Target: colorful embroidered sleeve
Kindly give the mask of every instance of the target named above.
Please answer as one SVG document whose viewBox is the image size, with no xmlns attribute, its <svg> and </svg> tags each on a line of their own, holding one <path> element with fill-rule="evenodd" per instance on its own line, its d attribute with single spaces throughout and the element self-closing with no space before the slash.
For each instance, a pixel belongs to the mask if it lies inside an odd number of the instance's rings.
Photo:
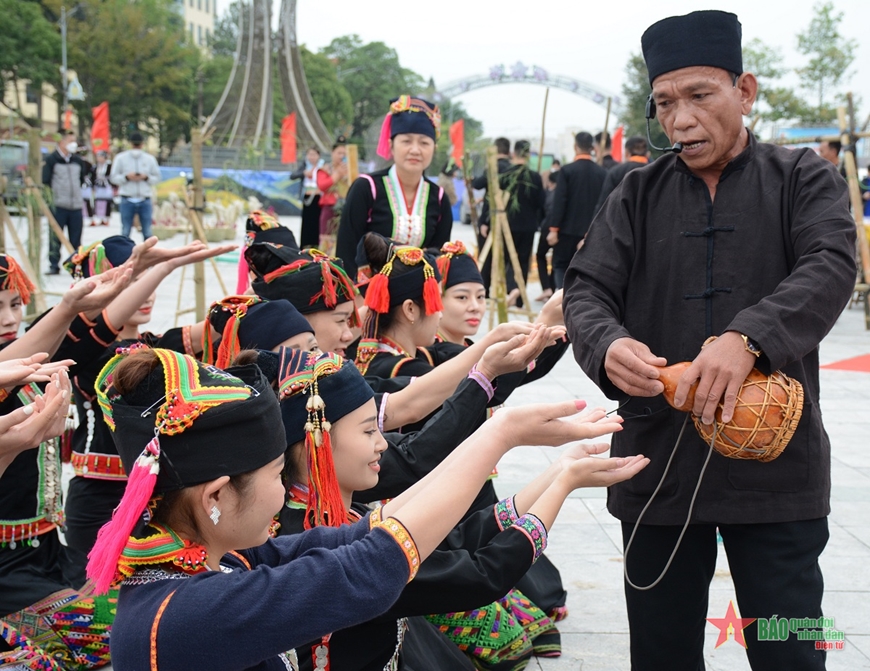
<svg viewBox="0 0 870 671">
<path fill-rule="evenodd" d="M 381 524 L 382 524 L 382 506 L 378 506 L 372 510 L 372 511 L 369 515 L 369 526 L 370 530 Z"/>
<path fill-rule="evenodd" d="M 402 550 L 408 563 L 409 573 L 408 583 L 415 577 L 420 566 L 420 558 L 415 544 L 410 534 L 401 522 L 395 518 L 391 517 L 383 521 L 378 526 L 388 532 L 393 538 Z"/>
<path fill-rule="evenodd" d="M 546 528 L 539 518 L 529 512 L 517 519 L 512 528 L 517 530 L 525 535 L 529 540 L 532 545 L 534 553 L 534 560 L 535 562 L 546 549 L 548 536 Z"/>
<path fill-rule="evenodd" d="M 498 502 L 494 507 L 494 512 L 498 526 L 500 531 L 507 529 L 514 525 L 517 521 L 519 517 L 515 505 L 515 497 L 509 497 Z"/>
</svg>

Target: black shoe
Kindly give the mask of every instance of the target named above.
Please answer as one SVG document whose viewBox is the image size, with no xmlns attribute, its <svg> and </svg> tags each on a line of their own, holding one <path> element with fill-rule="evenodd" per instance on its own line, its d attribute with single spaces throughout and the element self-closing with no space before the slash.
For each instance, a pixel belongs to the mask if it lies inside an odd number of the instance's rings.
<svg viewBox="0 0 870 671">
<path fill-rule="evenodd" d="M 60 273 L 60 269 L 58 268 L 51 268 L 44 274 L 49 275 L 59 275 Z"/>
</svg>

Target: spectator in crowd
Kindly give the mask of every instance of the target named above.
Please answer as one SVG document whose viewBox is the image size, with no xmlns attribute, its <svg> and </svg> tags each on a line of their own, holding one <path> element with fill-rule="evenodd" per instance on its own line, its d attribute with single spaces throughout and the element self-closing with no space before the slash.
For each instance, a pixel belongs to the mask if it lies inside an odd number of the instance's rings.
<svg viewBox="0 0 870 671">
<path fill-rule="evenodd" d="M 62 230 L 66 229 L 70 243 L 76 249 L 80 246 L 83 223 L 82 209 L 83 205 L 82 186 L 87 176 L 87 164 L 76 153 L 78 146 L 75 133 L 66 132 L 61 138 L 55 151 L 47 158 L 42 170 L 42 183 L 52 190 L 52 214 Z M 59 275 L 60 241 L 51 226 L 48 231 L 49 241 L 49 266 L 48 275 Z"/>
<path fill-rule="evenodd" d="M 120 211 L 122 223 L 122 234 L 131 238 L 134 216 L 138 215 L 144 239 L 151 237 L 152 210 L 152 195 L 154 186 L 160 181 L 161 177 L 157 161 L 153 156 L 142 149 L 144 139 L 141 133 L 134 131 L 130 136 L 132 149 L 119 153 L 113 163 L 109 181 L 118 186 L 121 198 Z"/>
</svg>

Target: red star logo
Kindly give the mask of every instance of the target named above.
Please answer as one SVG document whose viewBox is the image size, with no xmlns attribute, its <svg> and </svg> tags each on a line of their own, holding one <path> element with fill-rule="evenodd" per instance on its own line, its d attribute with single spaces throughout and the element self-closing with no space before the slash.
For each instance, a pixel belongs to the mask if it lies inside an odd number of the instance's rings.
<svg viewBox="0 0 870 671">
<path fill-rule="evenodd" d="M 724 618 L 706 618 L 708 622 L 720 629 L 720 634 L 715 647 L 717 648 L 729 640 L 730 636 L 733 635 L 735 641 L 745 648 L 748 647 L 742 630 L 756 620 L 756 618 L 738 618 L 733 601 L 731 600 Z"/>
</svg>

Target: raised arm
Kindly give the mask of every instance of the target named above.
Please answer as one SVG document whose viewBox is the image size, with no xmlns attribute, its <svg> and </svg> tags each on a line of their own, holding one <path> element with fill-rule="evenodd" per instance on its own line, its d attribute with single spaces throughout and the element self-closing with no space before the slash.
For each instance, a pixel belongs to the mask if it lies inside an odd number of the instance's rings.
<svg viewBox="0 0 870 671">
<path fill-rule="evenodd" d="M 572 401 L 549 405 L 535 405 L 504 409 L 487 422 L 455 450 L 431 473 L 414 486 L 385 505 L 382 516 L 399 518 L 415 540 L 421 559 L 428 556 L 466 512 L 486 479 L 501 457 L 515 446 L 523 444 L 559 445 L 572 441 L 603 435 L 619 429 L 621 424 L 617 421 L 607 419 L 592 423 L 577 415 L 578 405 Z M 444 496 L 445 491 L 451 492 L 449 497 Z"/>
</svg>

